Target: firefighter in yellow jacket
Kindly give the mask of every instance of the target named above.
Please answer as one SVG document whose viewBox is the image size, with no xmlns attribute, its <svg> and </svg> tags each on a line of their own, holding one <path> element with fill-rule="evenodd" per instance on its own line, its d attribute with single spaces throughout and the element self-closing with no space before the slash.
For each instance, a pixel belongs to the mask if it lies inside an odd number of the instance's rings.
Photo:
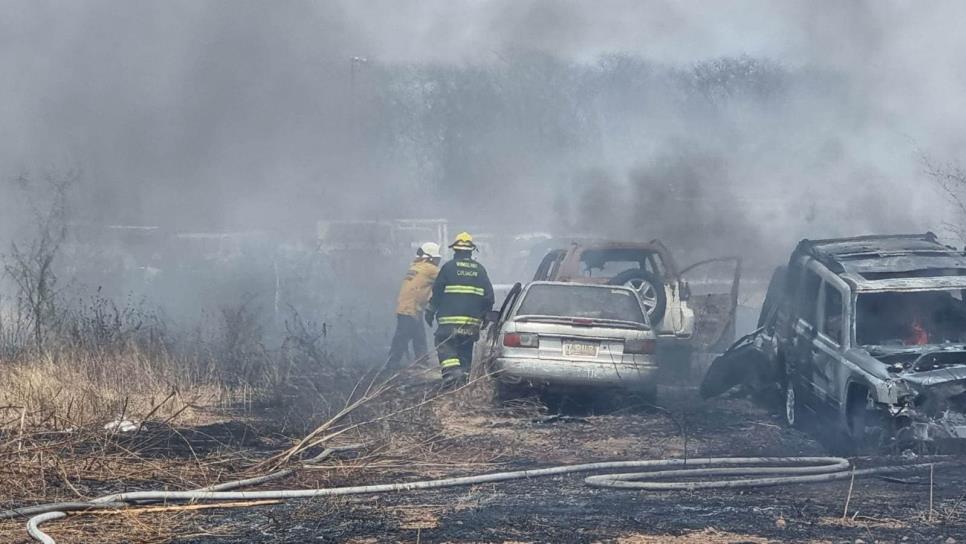
<svg viewBox="0 0 966 544">
<path fill-rule="evenodd" d="M 403 354 L 407 352 L 411 341 L 414 355 L 417 360 L 427 354 L 426 334 L 423 324 L 423 313 L 431 297 L 433 284 L 438 274 L 441 256 L 439 244 L 428 242 L 421 245 L 417 252 L 417 257 L 410 266 L 399 293 L 397 307 L 397 323 L 387 363 L 388 369 L 397 369 Z"/>
</svg>

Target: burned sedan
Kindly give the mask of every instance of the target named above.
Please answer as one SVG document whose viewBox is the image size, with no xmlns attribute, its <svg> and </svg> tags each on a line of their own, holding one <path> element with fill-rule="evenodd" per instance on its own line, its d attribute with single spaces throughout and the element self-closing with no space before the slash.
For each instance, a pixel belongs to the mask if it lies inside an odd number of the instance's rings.
<svg viewBox="0 0 966 544">
<path fill-rule="evenodd" d="M 515 396 L 525 389 L 563 388 L 567 389 L 616 388 L 635 391 L 653 398 L 656 388 L 654 377 L 656 366 L 654 361 L 655 337 L 641 302 L 633 289 L 620 286 L 606 286 L 551 282 L 534 282 L 524 288 L 517 284 L 506 299 L 500 312 L 493 313 L 484 348 L 484 359 L 488 371 L 494 373 L 500 395 L 504 398 Z"/>
<path fill-rule="evenodd" d="M 834 423 L 856 447 L 896 445 L 961 443 L 966 434 L 966 255 L 939 242 L 934 234 L 878 236 L 800 242 L 787 265 L 776 270 L 763 307 L 758 330 L 739 341 L 713 363 L 701 387 L 704 396 L 712 396 L 743 380 L 774 385 L 782 390 L 788 424 L 796 425 L 806 418 L 818 423 Z"/>
</svg>

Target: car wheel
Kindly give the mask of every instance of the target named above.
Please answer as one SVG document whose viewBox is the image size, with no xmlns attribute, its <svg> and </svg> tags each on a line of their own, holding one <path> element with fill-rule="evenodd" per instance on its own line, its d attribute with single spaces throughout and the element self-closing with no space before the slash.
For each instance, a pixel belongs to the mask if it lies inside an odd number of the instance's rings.
<svg viewBox="0 0 966 544">
<path fill-rule="evenodd" d="M 801 417 L 800 400 L 797 395 L 795 386 L 789 381 L 785 389 L 785 415 L 786 423 L 792 427 L 798 427 L 802 425 Z"/>
<path fill-rule="evenodd" d="M 657 384 L 649 384 L 642 389 L 638 394 L 643 402 L 652 406 L 657 406 L 658 395 Z"/>
<path fill-rule="evenodd" d="M 633 288 L 638 294 L 653 326 L 660 323 L 665 314 L 667 305 L 667 296 L 663 282 L 659 277 L 644 269 L 629 269 L 613 277 L 608 283 L 612 285 L 621 285 Z"/>
<path fill-rule="evenodd" d="M 519 384 L 511 384 L 495 380 L 495 395 L 497 403 L 501 404 L 514 401 L 526 396 L 527 390 L 526 386 Z"/>
<path fill-rule="evenodd" d="M 851 391 L 847 399 L 846 430 L 853 454 L 871 454 L 878 453 L 883 444 L 887 431 L 891 428 L 882 413 L 870 407 L 875 401 L 870 390 L 864 387 L 858 387 Z"/>
</svg>

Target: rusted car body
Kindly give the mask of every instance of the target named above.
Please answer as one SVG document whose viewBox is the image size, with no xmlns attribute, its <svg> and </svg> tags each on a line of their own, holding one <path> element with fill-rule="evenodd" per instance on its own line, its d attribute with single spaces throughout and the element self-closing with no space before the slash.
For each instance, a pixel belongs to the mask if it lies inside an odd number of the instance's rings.
<svg viewBox="0 0 966 544">
<path fill-rule="evenodd" d="M 721 352 L 734 340 L 741 262 L 736 256 L 705 260 L 680 269 L 668 248 L 657 239 L 646 243 L 593 240 L 578 240 L 559 245 L 545 254 L 532 281 L 555 281 L 629 286 L 639 292 L 658 337 L 663 341 L 674 340 L 703 351 Z"/>
<path fill-rule="evenodd" d="M 832 422 L 857 447 L 933 443 L 939 445 L 966 438 L 966 255 L 940 243 L 932 233 L 917 235 L 877 236 L 809 241 L 804 239 L 794 251 L 787 267 L 776 269 L 759 321 L 761 328 L 739 341 L 713 363 L 701 390 L 706 397 L 720 392 L 737 382 L 750 380 L 783 391 L 788 424 L 800 424 L 804 416 L 812 422 Z"/>
</svg>

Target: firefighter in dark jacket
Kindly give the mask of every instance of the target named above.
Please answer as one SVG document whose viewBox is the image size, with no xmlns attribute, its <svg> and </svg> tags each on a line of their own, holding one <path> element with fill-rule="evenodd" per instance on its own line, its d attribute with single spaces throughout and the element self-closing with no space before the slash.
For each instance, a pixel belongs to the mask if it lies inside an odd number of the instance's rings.
<svg viewBox="0 0 966 544">
<path fill-rule="evenodd" d="M 427 323 L 432 327 L 434 319 L 439 324 L 435 334 L 435 342 L 440 363 L 444 387 L 460 383 L 468 374 L 472 360 L 473 346 L 479 336 L 484 316 L 494 305 L 494 292 L 485 268 L 472 258 L 476 247 L 470 234 L 462 232 L 449 247 L 454 250 L 454 258 L 443 265 L 433 285 L 432 297 L 425 315 Z"/>
</svg>

